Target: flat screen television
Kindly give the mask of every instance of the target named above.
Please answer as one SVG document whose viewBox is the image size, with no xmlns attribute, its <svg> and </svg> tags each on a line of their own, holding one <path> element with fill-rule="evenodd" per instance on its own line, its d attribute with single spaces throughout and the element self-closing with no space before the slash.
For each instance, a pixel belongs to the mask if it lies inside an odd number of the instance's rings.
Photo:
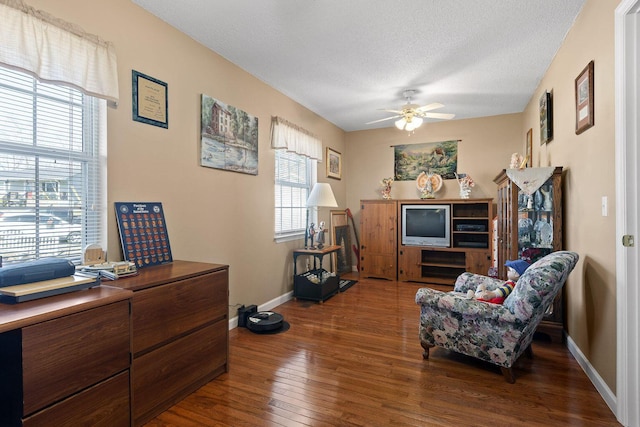
<svg viewBox="0 0 640 427">
<path fill-rule="evenodd" d="M 412 246 L 450 247 L 450 226 L 451 222 L 450 217 L 450 205 L 416 204 L 417 205 L 403 204 L 401 211 L 402 244 Z"/>
</svg>

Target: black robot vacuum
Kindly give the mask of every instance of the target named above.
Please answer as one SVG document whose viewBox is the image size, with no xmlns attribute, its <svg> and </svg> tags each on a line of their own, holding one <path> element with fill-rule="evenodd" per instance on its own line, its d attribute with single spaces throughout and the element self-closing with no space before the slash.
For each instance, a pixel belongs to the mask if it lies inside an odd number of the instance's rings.
<svg viewBox="0 0 640 427">
<path fill-rule="evenodd" d="M 265 311 L 255 313 L 247 317 L 246 323 L 246 327 L 250 330 L 257 333 L 272 333 L 282 330 L 286 323 L 282 315 L 274 312 Z"/>
</svg>

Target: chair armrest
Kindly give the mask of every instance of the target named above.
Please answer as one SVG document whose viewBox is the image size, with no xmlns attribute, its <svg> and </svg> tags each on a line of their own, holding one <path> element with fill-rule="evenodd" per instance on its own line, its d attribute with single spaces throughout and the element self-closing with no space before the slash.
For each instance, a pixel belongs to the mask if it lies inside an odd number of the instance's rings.
<svg viewBox="0 0 640 427">
<path fill-rule="evenodd" d="M 503 280 L 486 276 L 466 272 L 458 276 L 454 285 L 454 291 L 465 293 L 469 290 L 475 291 L 480 284 L 484 284 L 487 290 L 494 290 L 503 285 L 506 282 Z"/>
<path fill-rule="evenodd" d="M 416 303 L 422 306 L 427 306 L 434 310 L 452 313 L 457 317 L 469 319 L 478 318 L 485 320 L 490 320 L 512 324 L 521 323 L 508 309 L 501 305 L 476 300 L 467 298 L 466 295 L 456 292 L 444 292 L 428 288 L 421 288 L 417 291 L 415 299 Z"/>
</svg>

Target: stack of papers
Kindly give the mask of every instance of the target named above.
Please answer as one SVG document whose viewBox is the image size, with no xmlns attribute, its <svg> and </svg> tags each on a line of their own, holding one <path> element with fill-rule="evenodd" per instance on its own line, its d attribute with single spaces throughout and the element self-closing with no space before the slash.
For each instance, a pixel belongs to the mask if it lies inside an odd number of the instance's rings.
<svg viewBox="0 0 640 427">
<path fill-rule="evenodd" d="M 99 264 L 78 266 L 76 269 L 76 274 L 87 277 L 100 278 L 104 278 L 110 280 L 115 280 L 121 277 L 125 277 L 138 274 L 138 272 L 134 262 L 123 261 L 121 262 L 108 262 Z"/>
</svg>

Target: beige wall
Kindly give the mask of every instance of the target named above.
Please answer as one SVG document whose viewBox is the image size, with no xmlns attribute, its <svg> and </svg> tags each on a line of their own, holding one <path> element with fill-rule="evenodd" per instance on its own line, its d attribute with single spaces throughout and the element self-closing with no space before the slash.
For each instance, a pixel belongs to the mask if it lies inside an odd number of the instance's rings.
<svg viewBox="0 0 640 427">
<path fill-rule="evenodd" d="M 581 258 L 566 285 L 567 328 L 569 335 L 613 392 L 616 388 L 615 201 L 614 153 L 614 11 L 620 0 L 588 0 L 523 113 L 467 120 L 429 123 L 411 135 L 392 128 L 347 133 L 346 141 L 347 206 L 357 213 L 359 207 L 359 199 L 379 199 L 379 179 L 393 175 L 393 145 L 460 139 L 458 171 L 469 173 L 479 183 L 472 191 L 472 197 L 495 197 L 496 187 L 492 180 L 502 168 L 508 167 L 511 152 L 523 153 L 526 131 L 533 128 L 533 166 L 564 166 L 564 232 L 566 249 L 578 252 Z M 575 135 L 575 104 L 574 81 L 590 60 L 595 60 L 595 126 L 580 135 Z M 539 99 L 544 90 L 554 91 L 554 140 L 540 147 L 539 114 Z M 391 193 L 394 199 L 417 198 L 418 194 L 413 182 L 396 182 Z M 457 183 L 445 180 L 443 192 L 437 194 L 438 198 L 457 197 Z M 608 217 L 601 216 L 601 198 L 608 197 Z"/>
<path fill-rule="evenodd" d="M 393 145 L 459 139 L 459 170 L 470 174 L 477 182 L 472 197 L 495 197 L 493 179 L 509 162 L 511 152 L 523 152 L 526 130 L 533 128 L 535 166 L 563 166 L 565 170 L 565 248 L 579 252 L 581 260 L 567 285 L 568 330 L 571 337 L 611 389 L 615 391 L 615 211 L 614 164 L 613 11 L 619 0 L 589 0 L 533 97 L 523 113 L 475 119 L 424 124 L 412 137 L 393 128 L 345 134 L 339 129 L 126 0 L 29 0 L 30 4 L 83 27 L 87 31 L 114 42 L 118 57 L 120 85 L 120 107 L 108 110 L 108 248 L 110 259 L 120 259 L 120 248 L 113 210 L 113 201 L 163 201 L 174 258 L 230 264 L 230 304 L 262 304 L 291 290 L 291 250 L 302 242 L 273 243 L 273 153 L 269 147 L 270 116 L 279 115 L 317 134 L 327 145 L 343 153 L 343 181 L 330 180 L 340 207 L 357 211 L 360 199 L 379 198 L 379 180 L 393 175 Z M 259 175 L 253 176 L 199 167 L 199 102 L 202 92 L 259 117 Z M 131 121 L 131 73 L 132 68 L 168 83 L 169 101 L 169 130 Z M 574 132 L 574 79 L 591 59 L 595 60 L 596 126 L 577 137 Z M 539 147 L 538 100 L 544 89 L 554 91 L 555 139 L 547 146 Z M 394 183 L 393 198 L 415 198 L 418 194 L 412 182 Z M 457 197 L 457 183 L 449 180 L 437 197 Z M 609 217 L 600 216 L 600 197 L 609 197 Z M 323 164 L 318 169 L 319 180 L 326 181 Z"/>
<path fill-rule="evenodd" d="M 508 167 L 512 152 L 524 153 L 525 136 L 522 132 L 522 115 L 520 113 L 475 119 L 444 121 L 426 123 L 411 134 L 399 130 L 394 127 L 367 131 L 349 132 L 346 137 L 346 152 L 345 173 L 347 181 L 347 204 L 358 218 L 360 199 L 380 199 L 380 179 L 394 176 L 394 145 L 426 143 L 450 140 L 461 140 L 458 144 L 458 171 L 467 173 L 476 181 L 476 185 L 472 190 L 471 197 L 483 198 L 495 197 L 496 186 L 493 180 L 501 170 Z M 399 181 L 393 183 L 391 195 L 395 199 L 418 199 L 419 194 L 414 181 Z M 436 198 L 459 198 L 459 188 L 456 180 L 445 180 L 442 189 L 436 194 Z"/>
<path fill-rule="evenodd" d="M 31 5 L 75 24 L 114 43 L 117 53 L 120 90 L 120 106 L 108 111 L 108 252 L 110 260 L 122 259 L 113 205 L 117 201 L 161 201 L 163 205 L 174 259 L 230 264 L 230 304 L 263 304 L 292 290 L 292 249 L 301 245 L 302 241 L 274 244 L 274 154 L 270 147 L 270 116 L 281 116 L 319 136 L 325 145 L 344 152 L 344 132 L 194 41 L 127 0 L 84 1 L 80 0 L 29 0 Z M 199 161 L 200 96 L 204 93 L 259 117 L 259 174 L 255 176 L 201 167 Z M 168 83 L 169 130 L 132 121 L 131 70 L 133 69 Z M 339 206 L 344 207 L 346 193 L 344 181 L 330 180 Z M 318 168 L 319 180 L 326 181 L 323 163 Z M 231 317 L 236 315 L 235 307 L 230 307 Z"/>
<path fill-rule="evenodd" d="M 534 164 L 542 166 L 563 166 L 566 170 L 564 186 L 564 220 L 565 248 L 578 252 L 581 258 L 566 287 L 567 305 L 567 324 L 569 335 L 614 393 L 616 389 L 616 308 L 615 257 L 615 193 L 614 62 L 614 11 L 620 0 L 588 0 L 524 112 L 524 129 L 533 128 L 533 140 L 539 142 L 539 99 L 544 90 L 553 91 L 554 105 L 554 140 L 544 146 L 534 143 Z M 575 135 L 575 99 L 574 80 L 592 59 L 595 64 L 595 125 L 579 135 Z M 608 216 L 603 217 L 601 213 L 602 196 L 608 197 Z"/>
</svg>

